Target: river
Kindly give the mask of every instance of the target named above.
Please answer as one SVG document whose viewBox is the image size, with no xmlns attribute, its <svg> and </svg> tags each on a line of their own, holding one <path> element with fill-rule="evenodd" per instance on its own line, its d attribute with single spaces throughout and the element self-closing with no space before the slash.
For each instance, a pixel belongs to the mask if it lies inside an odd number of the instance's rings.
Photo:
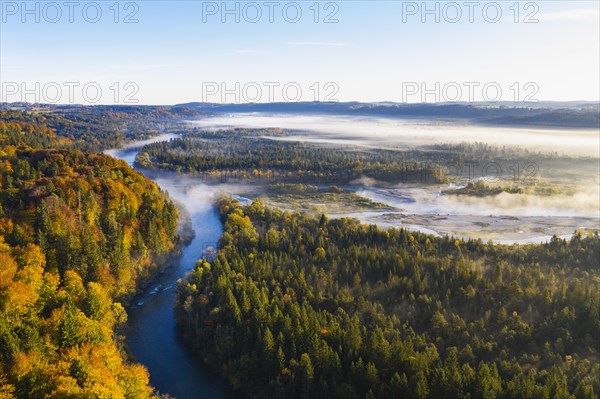
<svg viewBox="0 0 600 399">
<path fill-rule="evenodd" d="M 168 394 L 178 399 L 229 398 L 234 396 L 226 383 L 203 363 L 198 355 L 189 350 L 176 331 L 173 305 L 175 301 L 176 291 L 176 282 L 192 269 L 207 248 L 214 246 L 222 234 L 222 226 L 216 210 L 212 205 L 211 199 L 214 194 L 225 187 L 206 186 L 193 179 L 184 179 L 173 173 L 159 173 L 143 170 L 144 174 L 151 178 L 174 199 L 184 206 L 190 215 L 195 237 L 183 250 L 177 266 L 171 268 L 154 280 L 145 292 L 136 298 L 134 307 L 128 310 L 129 319 L 128 324 L 127 345 L 134 358 L 148 369 L 150 376 L 150 383 L 162 393 Z M 133 165 L 139 146 L 148 142 L 139 142 L 122 149 L 110 150 L 106 153 Z M 162 135 L 151 141 L 169 140 L 174 135 Z"/>
<path fill-rule="evenodd" d="M 234 396 L 227 384 L 207 367 L 197 354 L 190 352 L 176 332 L 174 315 L 175 283 L 191 270 L 207 248 L 214 247 L 222 234 L 222 226 L 211 200 L 218 191 L 243 193 L 249 191 L 249 187 L 226 185 L 204 185 L 201 179 L 172 172 L 141 170 L 183 206 L 190 215 L 195 237 L 184 249 L 178 265 L 157 278 L 151 287 L 136 300 L 136 306 L 129 310 L 128 346 L 133 356 L 150 371 L 150 383 L 160 391 L 180 399 L 203 398 L 226 398 Z M 465 199 L 440 195 L 441 187 L 429 188 L 401 186 L 386 189 L 364 186 L 353 188 L 358 195 L 392 206 L 395 210 L 368 212 L 337 216 L 350 216 L 385 227 L 404 227 L 437 235 L 447 234 L 466 238 L 475 237 L 507 243 L 546 242 L 554 234 L 568 238 L 576 228 L 597 230 L 599 225 L 597 192 L 566 198 L 554 196 L 550 199 L 524 196 Z M 278 126 L 306 129 L 308 125 L 301 119 L 297 122 L 275 118 L 262 119 L 254 116 L 235 120 L 240 125 L 253 127 Z M 110 155 L 126 161 L 132 166 L 140 146 L 152 142 L 165 141 L 179 136 L 171 134 L 165 134 L 149 140 L 136 142 L 124 148 L 106 151 Z M 598 135 L 578 131 L 577 141 L 573 135 L 567 136 L 574 144 L 568 149 L 575 153 L 586 147 L 588 156 L 595 156 L 598 147 L 589 145 Z M 398 128 L 390 122 L 370 121 L 369 125 L 359 130 L 371 132 L 382 126 L 388 129 L 375 136 L 387 141 Z M 195 123 L 204 128 L 217 128 L 228 125 L 237 126 L 230 119 L 209 118 Z M 322 130 L 329 126 L 335 136 L 337 129 L 349 129 L 347 121 L 336 118 L 332 121 L 319 121 Z M 565 136 L 554 131 L 544 132 L 535 131 L 529 135 L 546 134 L 545 140 L 555 144 L 564 142 Z M 334 142 L 347 138 L 356 145 L 361 138 L 351 137 L 333 137 Z M 310 140 L 333 139 L 321 132 Z M 409 141 L 414 144 L 425 139 L 412 137 Z M 447 128 L 434 130 L 426 125 L 427 131 L 443 132 Z M 371 136 L 366 145 L 378 145 Z M 478 137 L 498 132 L 478 132 Z M 598 179 L 597 171 L 593 171 L 590 178 Z"/>
</svg>

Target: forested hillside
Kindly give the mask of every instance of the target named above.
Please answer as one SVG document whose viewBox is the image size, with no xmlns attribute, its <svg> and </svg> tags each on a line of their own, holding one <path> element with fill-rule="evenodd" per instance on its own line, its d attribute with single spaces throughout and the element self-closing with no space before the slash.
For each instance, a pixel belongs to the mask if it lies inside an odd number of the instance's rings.
<svg viewBox="0 0 600 399">
<path fill-rule="evenodd" d="M 557 238 L 545 245 L 507 246 L 435 237 L 400 229 L 385 230 L 350 219 L 330 220 L 267 208 L 259 201 L 244 209 L 235 201 L 223 197 L 218 204 L 225 227 L 217 259 L 210 264 L 200 260 L 191 276 L 178 287 L 177 315 L 191 345 L 238 389 L 255 397 L 318 398 L 596 398 L 600 390 L 600 265 L 600 237 L 577 234 L 568 242 Z"/>
<path fill-rule="evenodd" d="M 95 155 L 71 149 L 55 149 L 70 147 L 94 134 L 94 130 L 78 138 L 73 138 L 56 126 L 57 121 L 66 122 L 59 116 L 42 116 L 12 111 L 0 114 L 0 398 L 147 398 L 153 395 L 145 368 L 126 361 L 123 351 L 121 334 L 127 318 L 124 306 L 142 282 L 158 270 L 157 260 L 174 248 L 176 240 L 177 210 L 163 192 L 152 182 L 133 170 L 125 163 L 103 155 Z M 101 138 L 98 147 L 107 144 Z"/>
<path fill-rule="evenodd" d="M 180 118 L 198 117 L 202 113 L 184 108 L 176 108 L 152 106 L 139 106 L 135 107 L 119 106 L 105 106 L 66 108 L 58 106 L 49 106 L 48 110 L 32 112 L 28 111 L 3 109 L 0 104 L 0 144 L 20 144 L 24 142 L 34 147 L 61 147 L 96 152 L 119 147 L 124 141 L 146 139 L 156 135 L 167 127 L 173 128 Z M 53 133 L 56 137 L 51 139 Z"/>
</svg>

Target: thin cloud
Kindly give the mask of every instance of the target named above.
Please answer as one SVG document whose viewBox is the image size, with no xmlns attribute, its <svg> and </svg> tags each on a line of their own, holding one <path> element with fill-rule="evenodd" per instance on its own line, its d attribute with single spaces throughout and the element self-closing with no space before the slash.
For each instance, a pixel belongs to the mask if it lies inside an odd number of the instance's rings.
<svg viewBox="0 0 600 399">
<path fill-rule="evenodd" d="M 161 68 L 172 68 L 193 67 L 197 67 L 202 65 L 182 64 L 137 64 L 135 65 L 110 65 L 106 68 L 113 69 L 124 69 L 135 70 L 140 69 Z"/>
<path fill-rule="evenodd" d="M 260 53 L 264 51 L 253 49 L 239 49 L 241 50 L 237 50 L 230 53 L 233 54 L 243 54 Z"/>
<path fill-rule="evenodd" d="M 343 46 L 347 46 L 347 43 L 339 42 L 325 42 L 305 41 L 290 41 L 292 42 L 287 42 L 284 44 L 295 46 L 335 46 L 339 47 Z"/>
<path fill-rule="evenodd" d="M 600 9 L 574 9 L 572 10 L 568 10 L 553 12 L 546 13 L 542 13 L 534 17 L 542 21 L 574 21 L 589 20 L 593 20 L 597 21 L 600 16 Z"/>
<path fill-rule="evenodd" d="M 212 55 L 214 57 L 223 57 L 239 55 L 250 54 L 264 53 L 267 51 L 255 49 L 237 49 L 239 50 L 235 50 L 221 53 L 217 53 Z"/>
</svg>

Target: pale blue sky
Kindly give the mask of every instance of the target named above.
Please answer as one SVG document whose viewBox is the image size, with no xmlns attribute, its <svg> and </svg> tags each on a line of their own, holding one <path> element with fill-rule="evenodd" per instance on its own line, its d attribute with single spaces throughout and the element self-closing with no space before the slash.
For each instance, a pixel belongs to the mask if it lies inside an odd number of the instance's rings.
<svg viewBox="0 0 600 399">
<path fill-rule="evenodd" d="M 498 2 L 503 16 L 497 24 L 484 20 L 483 6 L 488 5 L 487 19 L 494 19 L 494 9 L 489 2 L 479 2 L 473 13 L 474 23 L 469 22 L 468 9 L 462 1 L 456 2 L 464 13 L 457 24 L 444 19 L 443 7 L 450 2 L 439 2 L 440 22 L 436 23 L 432 14 L 424 24 L 419 9 L 403 23 L 403 13 L 422 7 L 422 2 L 378 1 L 318 2 L 319 23 L 314 22 L 314 1 L 298 1 L 303 14 L 297 23 L 286 22 L 282 9 L 288 7 L 287 18 L 293 18 L 295 7 L 291 2 L 276 2 L 273 24 L 268 19 L 269 9 L 262 0 L 257 2 L 264 14 L 259 22 L 251 23 L 243 18 L 254 18 L 254 9 L 246 7 L 247 15 L 242 12 L 245 2 L 239 2 L 240 22 L 236 23 L 232 14 L 222 23 L 219 9 L 215 15 L 202 14 L 223 6 L 221 2 L 179 1 L 153 1 L 119 2 L 119 23 L 114 22 L 114 1 L 97 1 L 103 11 L 98 23 L 85 21 L 82 7 L 92 2 L 81 1 L 73 13 L 74 23 L 69 23 L 69 10 L 61 0 L 57 2 L 63 14 L 59 22 L 51 23 L 56 11 L 41 1 L 38 6 L 40 22 L 35 22 L 35 13 L 22 15 L 21 2 L 2 1 L 0 81 L 11 90 L 19 84 L 19 91 L 7 98 L 5 89 L 2 100 L 18 101 L 23 82 L 30 88 L 56 81 L 63 89 L 60 102 L 69 102 L 65 82 L 96 82 L 103 91 L 102 103 L 114 103 L 115 81 L 121 87 L 118 103 L 134 89 L 122 87 L 132 81 L 140 90 L 131 97 L 144 104 L 170 104 L 191 101 L 235 102 L 234 94 L 223 97 L 222 84 L 231 89 L 256 81 L 262 92 L 258 101 L 283 100 L 282 86 L 293 82 L 302 92 L 302 100 L 326 99 L 327 94 L 340 101 L 428 101 L 455 98 L 454 87 L 442 94 L 443 85 L 455 81 L 462 89 L 460 100 L 470 100 L 467 82 L 476 82 L 473 99 L 482 100 L 482 85 L 493 83 L 502 90 L 502 100 L 523 100 L 528 93 L 538 100 L 599 100 L 599 1 L 553 1 L 519 2 L 519 23 L 514 22 L 514 1 Z M 433 90 L 437 81 L 441 85 L 436 94 L 423 97 L 421 83 Z M 247 85 L 249 91 L 237 94 L 240 101 L 256 96 L 256 90 Z M 136 23 L 123 23 L 124 16 L 135 11 Z M 323 23 L 324 16 L 335 11 L 336 23 Z M 526 16 L 533 12 L 537 23 L 522 23 Z M 266 82 L 277 82 L 272 99 Z M 454 10 L 446 5 L 446 19 L 455 18 Z M 94 6 L 88 6 L 86 18 L 94 19 Z M 74 90 L 78 102 L 83 102 L 80 86 Z M 417 94 L 406 96 L 410 88 L 419 87 Z M 208 96 L 206 90 L 219 87 L 215 94 Z M 28 2 L 28 8 L 35 10 L 35 2 Z M 236 2 L 228 2 L 226 7 L 233 8 Z M 436 2 L 429 2 L 427 6 L 433 8 Z M 520 89 L 517 97 L 515 81 Z"/>
</svg>

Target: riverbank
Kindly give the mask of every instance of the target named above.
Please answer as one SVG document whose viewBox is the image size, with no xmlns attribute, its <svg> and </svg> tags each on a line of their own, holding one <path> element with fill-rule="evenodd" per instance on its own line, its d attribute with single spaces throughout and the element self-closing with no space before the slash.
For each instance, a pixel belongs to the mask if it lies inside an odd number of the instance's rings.
<svg viewBox="0 0 600 399">
<path fill-rule="evenodd" d="M 145 366 L 150 375 L 150 383 L 157 391 L 179 399 L 192 398 L 226 398 L 235 397 L 228 385 L 188 348 L 176 328 L 173 306 L 175 301 L 176 283 L 189 272 L 208 247 L 214 247 L 222 234 L 222 225 L 211 199 L 217 189 L 205 185 L 193 179 L 187 179 L 183 183 L 177 174 L 147 173 L 144 169 L 135 168 L 147 175 L 165 191 L 180 209 L 180 221 L 179 232 L 182 238 L 179 244 L 180 253 L 169 258 L 170 266 L 165 267 L 136 298 L 134 305 L 129 308 L 125 342 L 130 357 Z M 110 155 L 128 162 L 132 166 L 140 146 L 132 142 L 127 148 L 107 151 Z M 152 140 L 169 140 L 171 135 L 160 135 Z"/>
<path fill-rule="evenodd" d="M 145 280 L 138 284 L 138 290 L 136 294 L 131 300 L 126 308 L 127 310 L 139 306 L 140 298 L 157 289 L 157 282 L 160 277 L 179 264 L 183 249 L 190 244 L 195 236 L 195 232 L 193 229 L 191 216 L 184 204 L 177 200 L 171 199 L 177 208 L 179 212 L 178 233 L 176 246 L 167 254 L 161 256 L 156 261 L 158 267 L 157 272 L 152 274 Z"/>
</svg>

